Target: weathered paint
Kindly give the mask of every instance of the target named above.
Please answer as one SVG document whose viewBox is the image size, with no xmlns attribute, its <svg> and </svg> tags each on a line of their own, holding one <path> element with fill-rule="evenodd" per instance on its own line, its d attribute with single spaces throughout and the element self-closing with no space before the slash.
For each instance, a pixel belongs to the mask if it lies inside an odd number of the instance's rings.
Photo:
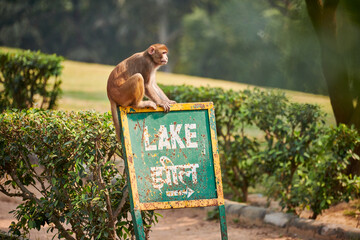
<svg viewBox="0 0 360 240">
<path fill-rule="evenodd" d="M 170 111 L 174 111 L 191 110 L 196 110 L 213 108 L 213 103 L 211 102 L 202 102 L 198 103 L 186 103 L 176 104 L 172 104 L 171 107 Z M 124 111 L 126 113 L 131 113 L 150 112 L 163 112 L 163 108 L 159 107 L 156 110 L 147 108 L 140 109 L 136 109 L 131 107 L 119 107 L 120 111 Z"/>
<path fill-rule="evenodd" d="M 130 202 L 132 209 L 133 219 L 142 210 L 216 206 L 224 207 L 224 202 L 217 140 L 214 108 L 211 102 L 194 103 L 172 104 L 170 112 L 164 113 L 161 107 L 156 110 L 150 109 L 137 109 L 130 107 L 119 107 L 120 123 L 122 130 L 122 142 L 130 186 Z M 139 230 L 143 227 L 141 221 L 137 218 L 136 226 Z M 226 226 L 221 226 L 222 234 L 227 237 Z M 227 224 L 223 220 L 221 224 Z"/>
<path fill-rule="evenodd" d="M 132 186 L 131 182 L 134 180 L 131 180 L 130 172 L 130 168 L 133 168 L 133 161 L 131 155 L 131 145 L 127 144 L 129 137 L 129 130 L 123 127 L 122 132 L 121 130 L 122 147 L 124 156 L 129 156 L 125 162 L 126 169 L 127 173 L 127 177 L 128 183 L 130 183 L 131 184 L 126 186 L 129 187 L 129 196 L 131 209 L 131 213 L 134 226 L 134 230 L 136 237 L 137 240 L 145 240 L 145 235 L 144 228 L 141 215 L 141 211 L 140 211 L 137 206 L 135 209 L 135 203 L 139 201 L 134 198 L 134 191 L 132 190 Z M 127 119 L 122 116 L 122 112 L 118 111 L 119 118 L 121 122 L 121 126 L 126 126 L 127 124 Z"/>
<path fill-rule="evenodd" d="M 119 108 L 123 137 L 122 135 L 133 195 L 134 209 L 146 210 L 176 208 L 214 206 L 222 205 L 224 203 L 221 178 L 221 174 L 217 144 L 215 117 L 212 103 L 186 103 L 172 105 L 170 113 L 164 113 L 161 109 L 153 110 L 147 109 Z"/>
<path fill-rule="evenodd" d="M 214 108 L 213 106 L 210 108 L 208 108 L 209 119 L 210 129 L 211 139 L 213 152 L 214 164 L 214 171 L 216 180 L 217 192 L 219 196 L 223 196 L 219 199 L 219 205 L 224 205 L 223 191 L 221 173 L 221 169 L 219 157 L 218 143 L 217 139 L 216 124 Z"/>
</svg>

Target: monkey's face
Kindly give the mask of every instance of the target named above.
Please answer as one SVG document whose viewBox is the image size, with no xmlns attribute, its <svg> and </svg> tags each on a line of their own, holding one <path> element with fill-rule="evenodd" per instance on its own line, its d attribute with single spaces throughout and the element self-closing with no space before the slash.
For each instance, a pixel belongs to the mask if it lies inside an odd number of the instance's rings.
<svg viewBox="0 0 360 240">
<path fill-rule="evenodd" d="M 167 57 L 168 50 L 166 46 L 162 44 L 155 44 L 149 47 L 148 52 L 152 58 L 155 64 L 160 65 L 166 65 L 168 62 L 168 55 Z"/>
<path fill-rule="evenodd" d="M 164 65 L 168 63 L 168 60 L 167 51 L 164 50 L 159 53 L 160 59 L 161 66 L 162 65 Z"/>
</svg>

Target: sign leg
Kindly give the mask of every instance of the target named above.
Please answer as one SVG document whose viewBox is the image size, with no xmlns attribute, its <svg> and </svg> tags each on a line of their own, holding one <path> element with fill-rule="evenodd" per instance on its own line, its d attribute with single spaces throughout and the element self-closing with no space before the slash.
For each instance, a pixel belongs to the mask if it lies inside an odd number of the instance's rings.
<svg viewBox="0 0 360 240">
<path fill-rule="evenodd" d="M 144 240 L 146 239 L 145 236 L 144 228 L 142 218 L 141 211 L 137 209 L 134 209 L 133 194 L 130 182 L 129 172 L 127 166 L 126 166 L 128 173 L 128 184 L 129 190 L 130 206 L 132 218 L 132 221 L 134 226 L 134 230 L 136 238 L 136 240 Z"/>
<path fill-rule="evenodd" d="M 220 205 L 219 208 L 220 223 L 221 233 L 221 239 L 224 240 L 228 240 L 227 229 L 226 218 L 225 211 L 225 207 L 224 205 Z"/>
<path fill-rule="evenodd" d="M 142 218 L 141 211 L 137 209 L 134 209 L 134 205 L 133 194 L 131 186 L 129 170 L 127 161 L 125 161 L 125 165 L 127 173 L 127 186 L 129 189 L 130 209 L 131 209 L 132 221 L 134 226 L 134 230 L 136 238 L 136 240 L 146 240 L 145 235 L 143 223 Z"/>
<path fill-rule="evenodd" d="M 131 212 L 133 220 L 135 235 L 137 240 L 145 240 L 145 234 L 142 220 L 141 211 L 139 210 L 132 210 Z"/>
</svg>

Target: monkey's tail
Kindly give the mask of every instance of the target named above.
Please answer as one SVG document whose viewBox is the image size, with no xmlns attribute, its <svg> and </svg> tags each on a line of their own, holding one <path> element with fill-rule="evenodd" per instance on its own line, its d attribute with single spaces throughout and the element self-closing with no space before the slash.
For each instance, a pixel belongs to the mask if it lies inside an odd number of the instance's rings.
<svg viewBox="0 0 360 240">
<path fill-rule="evenodd" d="M 120 134 L 121 136 L 121 130 L 119 120 L 117 109 L 117 104 L 115 102 L 111 101 L 111 109 L 112 117 L 115 128 L 116 136 L 119 143 L 121 143 L 121 139 Z"/>
</svg>

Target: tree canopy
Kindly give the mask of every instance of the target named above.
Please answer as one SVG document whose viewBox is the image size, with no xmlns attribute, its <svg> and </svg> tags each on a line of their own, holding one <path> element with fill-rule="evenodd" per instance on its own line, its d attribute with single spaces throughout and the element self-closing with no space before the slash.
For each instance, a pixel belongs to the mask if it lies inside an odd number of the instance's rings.
<svg viewBox="0 0 360 240">
<path fill-rule="evenodd" d="M 69 59 L 109 64 L 114 65 L 134 53 L 145 50 L 151 43 L 160 42 L 167 44 L 170 50 L 170 63 L 163 70 L 178 73 L 195 75 L 228 80 L 258 85 L 325 94 L 329 94 L 322 70 L 321 55 L 321 46 L 317 40 L 317 35 L 313 28 L 305 0 L 263 0 L 259 1 L 211 0 L 181 1 L 159 0 L 106 0 L 102 1 L 90 0 L 55 0 L 50 2 L 45 0 L 22 1 L 18 0 L 5 0 L 0 2 L 0 45 L 36 50 L 62 55 Z M 360 47 L 357 43 L 360 36 L 360 15 L 357 1 L 343 0 L 336 9 L 337 19 L 337 30 L 340 44 L 339 48 L 348 72 L 351 92 L 359 92 L 358 69 Z"/>
</svg>

